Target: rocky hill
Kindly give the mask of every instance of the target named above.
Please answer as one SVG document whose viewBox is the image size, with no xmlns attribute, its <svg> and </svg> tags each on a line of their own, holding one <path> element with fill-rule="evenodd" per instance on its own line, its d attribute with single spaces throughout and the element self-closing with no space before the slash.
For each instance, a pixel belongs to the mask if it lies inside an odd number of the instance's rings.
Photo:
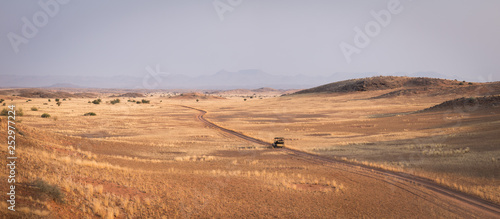
<svg viewBox="0 0 500 219">
<path fill-rule="evenodd" d="M 379 76 L 375 77 L 363 78 L 358 79 L 354 79 L 331 83 L 308 89 L 302 90 L 295 94 L 318 93 L 332 93 L 347 92 L 366 91 L 381 90 L 401 88 L 436 87 L 448 87 L 456 85 L 459 85 L 460 82 L 451 80 L 432 78 L 426 78 L 420 77 L 416 78 L 412 77 L 383 76 Z"/>
</svg>

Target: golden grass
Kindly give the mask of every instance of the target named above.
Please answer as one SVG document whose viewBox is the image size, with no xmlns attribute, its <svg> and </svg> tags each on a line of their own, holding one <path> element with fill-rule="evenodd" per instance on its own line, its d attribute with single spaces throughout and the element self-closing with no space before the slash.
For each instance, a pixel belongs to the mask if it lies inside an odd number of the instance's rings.
<svg viewBox="0 0 500 219">
<path fill-rule="evenodd" d="M 21 207 L 16 211 L 22 212 L 29 215 L 44 216 L 48 216 L 50 213 L 50 211 L 41 210 L 37 209 L 33 209 L 26 207 Z"/>
<path fill-rule="evenodd" d="M 56 206 L 71 209 L 62 214 L 81 217 L 130 218 L 192 217 L 201 216 L 229 217 L 234 216 L 214 209 L 222 209 L 248 213 L 240 200 L 258 205 L 260 200 L 246 200 L 247 193 L 274 194 L 279 202 L 284 197 L 311 197 L 336 203 L 342 200 L 341 196 L 356 192 L 356 188 L 344 178 L 330 175 L 324 168 L 300 161 L 289 161 L 285 152 L 271 150 L 227 135 L 206 127 L 194 118 L 198 112 L 178 106 L 188 105 L 207 110 L 207 118 L 225 127 L 268 141 L 277 136 L 285 136 L 287 146 L 327 156 L 337 157 L 371 166 L 418 175 L 432 179 L 441 184 L 500 203 L 499 179 L 489 176 L 500 167 L 499 150 L 485 152 L 485 148 L 500 142 L 485 129 L 498 130 L 498 118 L 485 115 L 448 113 L 444 114 L 406 115 L 384 117 L 379 114 L 408 112 L 431 106 L 450 97 L 382 99 L 370 100 L 366 98 L 382 94 L 378 91 L 367 94 L 349 94 L 342 96 L 312 96 L 254 99 L 243 102 L 240 98 L 194 102 L 190 100 L 171 100 L 152 96 L 150 104 L 135 104 L 123 100 L 117 104 L 87 104 L 88 99 L 73 98 L 58 107 L 44 99 L 35 99 L 26 104 L 19 98 L 16 103 L 23 107 L 37 107 L 38 111 L 26 111 L 18 128 L 25 134 L 20 140 L 19 154 L 26 163 L 19 167 L 19 183 L 29 184 L 39 178 L 60 188 L 65 194 L 65 203 L 60 203 L 38 196 L 30 201 L 31 205 L 21 207 L 26 217 L 31 215 L 55 217 L 57 212 L 53 212 Z M 45 111 L 58 120 L 44 120 L 37 115 Z M 287 217 L 285 213 L 276 213 L 259 205 L 269 215 Z M 91 117 L 81 116 L 88 111 L 96 112 L 97 116 Z M 5 125 L 3 119 L 0 136 L 5 137 Z M 304 203 L 299 209 L 315 207 Z M 1 156 L 6 155 L 5 144 L 1 150 Z M 482 147 L 471 144 L 481 142 Z M 100 97 L 106 102 L 110 98 Z M 5 172 L 0 177 L 5 178 Z"/>
<path fill-rule="evenodd" d="M 286 136 L 286 146 L 326 156 L 345 157 L 352 161 L 375 167 L 401 172 L 415 174 L 431 179 L 440 176 L 447 179 L 445 185 L 499 203 L 500 194 L 496 185 L 500 184 L 500 179 L 493 177 L 500 166 L 497 161 L 500 157 L 500 150 L 491 148 L 500 143 L 500 140 L 494 132 L 500 128 L 499 119 L 493 112 L 485 112 L 480 110 L 468 112 L 458 111 L 448 111 L 433 113 L 407 114 L 407 112 L 417 111 L 461 96 L 456 94 L 427 97 L 419 96 L 408 98 L 368 99 L 388 91 L 377 91 L 373 92 L 357 93 L 341 95 L 303 95 L 295 97 L 284 97 L 251 102 L 251 107 L 222 102 L 216 106 L 208 104 L 199 107 L 208 111 L 207 117 L 224 126 L 261 139 L 271 139 L 275 136 Z M 228 108 L 231 110 L 219 110 Z"/>
</svg>

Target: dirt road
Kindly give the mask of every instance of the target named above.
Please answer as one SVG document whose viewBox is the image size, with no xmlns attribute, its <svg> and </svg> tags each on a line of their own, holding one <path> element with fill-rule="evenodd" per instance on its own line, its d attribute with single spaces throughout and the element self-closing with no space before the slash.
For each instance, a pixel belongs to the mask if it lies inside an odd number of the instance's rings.
<svg viewBox="0 0 500 219">
<path fill-rule="evenodd" d="M 427 179 L 399 172 L 394 172 L 378 168 L 352 163 L 347 161 L 324 157 L 287 147 L 280 149 L 275 149 L 288 152 L 288 155 L 296 157 L 305 161 L 331 167 L 337 170 L 343 171 L 355 174 L 359 176 L 379 180 L 392 185 L 415 195 L 424 194 L 438 199 L 441 201 L 434 203 L 439 207 L 464 217 L 495 218 L 500 218 L 500 206 L 479 198 L 441 185 Z M 268 147 L 272 147 L 271 143 L 245 135 L 233 130 L 219 126 L 203 117 L 208 112 L 203 110 L 187 106 L 181 106 L 199 111 L 196 119 L 210 127 L 232 135 L 245 140 Z"/>
</svg>

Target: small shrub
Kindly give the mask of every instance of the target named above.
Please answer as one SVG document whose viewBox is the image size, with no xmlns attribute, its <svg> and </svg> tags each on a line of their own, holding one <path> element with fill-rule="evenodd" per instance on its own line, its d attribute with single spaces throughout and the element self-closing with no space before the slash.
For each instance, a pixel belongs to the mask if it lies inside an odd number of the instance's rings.
<svg viewBox="0 0 500 219">
<path fill-rule="evenodd" d="M 50 114 L 46 113 L 44 113 L 40 116 L 43 118 L 50 118 Z"/>
<path fill-rule="evenodd" d="M 471 82 L 467 83 L 470 85 L 473 85 L 473 83 Z"/>
<path fill-rule="evenodd" d="M 248 99 L 245 99 L 247 98 L 243 99 L 245 101 Z"/>
<path fill-rule="evenodd" d="M 92 112 L 87 112 L 89 113 L 85 113 L 84 116 L 96 116 L 96 113 Z"/>
<path fill-rule="evenodd" d="M 6 104 L 7 103 L 3 103 L 2 106 L 5 106 Z"/>
<path fill-rule="evenodd" d="M 477 102 L 477 99 L 474 97 L 470 97 L 466 99 L 465 98 L 465 102 L 471 104 L 473 104 Z"/>
<path fill-rule="evenodd" d="M 34 185 L 38 188 L 39 188 L 41 192 L 46 194 L 52 197 L 55 201 L 62 202 L 63 202 L 63 199 L 64 195 L 61 191 L 59 187 L 56 185 L 52 185 L 46 182 L 41 179 L 38 179 L 34 181 Z"/>
<path fill-rule="evenodd" d="M 0 116 L 8 116 L 8 112 L 9 110 L 5 108 L 0 112 Z"/>
<path fill-rule="evenodd" d="M 137 101 L 136 104 L 141 104 L 141 102 Z"/>
<path fill-rule="evenodd" d="M 196 99 L 196 102 L 199 102 L 199 99 Z"/>
<path fill-rule="evenodd" d="M 59 106 L 61 105 L 61 102 L 59 102 L 55 103 Z"/>
<path fill-rule="evenodd" d="M 120 103 L 120 100 L 118 99 L 116 99 L 109 102 L 114 105 L 114 104 L 119 103 Z"/>
<path fill-rule="evenodd" d="M 66 101 L 65 97 L 63 100 L 64 101 Z"/>
<path fill-rule="evenodd" d="M 61 100 L 58 98 L 56 98 L 55 101 L 58 102 Z"/>
<path fill-rule="evenodd" d="M 15 109 L 16 113 L 16 116 L 23 116 L 24 114 L 22 108 L 17 108 L 19 109 Z M 0 112 L 0 116 L 8 116 L 8 113 L 9 109 L 5 108 Z"/>
<path fill-rule="evenodd" d="M 100 101 L 97 100 L 93 100 L 92 103 L 95 104 L 100 104 Z"/>
<path fill-rule="evenodd" d="M 34 107 L 33 108 L 32 106 L 31 111 L 38 111 L 38 108 Z"/>
<path fill-rule="evenodd" d="M 4 99 L 0 99 L 0 103 L 4 102 L 5 100 Z"/>
<path fill-rule="evenodd" d="M 48 99 L 48 102 L 51 102 L 51 99 Z"/>
<path fill-rule="evenodd" d="M 459 85 L 464 85 L 464 83 L 462 82 L 460 82 Z"/>
<path fill-rule="evenodd" d="M 141 101 L 142 103 L 146 103 L 149 104 L 150 102 L 150 100 L 142 99 Z"/>
</svg>

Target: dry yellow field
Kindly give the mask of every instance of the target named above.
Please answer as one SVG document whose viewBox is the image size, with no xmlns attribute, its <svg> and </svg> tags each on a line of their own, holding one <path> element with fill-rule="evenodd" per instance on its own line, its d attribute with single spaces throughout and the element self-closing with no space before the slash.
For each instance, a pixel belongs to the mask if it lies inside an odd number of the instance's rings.
<svg viewBox="0 0 500 219">
<path fill-rule="evenodd" d="M 68 98 L 59 106 L 45 98 L 29 98 L 2 96 L 8 105 L 15 104 L 17 109 L 22 108 L 24 115 L 17 117 L 17 181 L 16 212 L 7 211 L 7 203 L 3 202 L 0 213 L 6 217 L 91 218 L 95 217 L 116 218 L 180 218 L 203 217 L 233 218 L 237 217 L 332 218 L 387 217 L 391 218 L 454 217 L 492 217 L 480 209 L 470 208 L 430 190 L 408 183 L 382 177 L 369 171 L 340 165 L 323 163 L 298 157 L 284 150 L 270 148 L 244 140 L 205 125 L 197 119 L 198 111 L 183 106 L 206 110 L 205 118 L 221 126 L 270 143 L 275 136 L 284 136 L 287 147 L 337 159 L 425 177 L 456 190 L 500 204 L 500 137 L 500 108 L 473 108 L 466 111 L 447 110 L 412 113 L 461 96 L 453 94 L 431 96 L 423 95 L 372 99 L 388 91 L 370 91 L 341 94 L 306 94 L 258 99 L 235 97 L 224 99 L 179 99 L 163 97 L 158 94 L 144 98 L 119 98 L 121 103 L 109 104 L 114 99 L 103 95 L 101 104 L 88 103 L 92 98 Z M 1 139 L 7 136 L 6 117 L 1 117 Z M 7 141 L 1 143 L 2 160 L 7 156 Z M 127 99 L 149 99 L 150 104 L 137 104 Z M 1 171 L 0 180 L 7 181 L 6 171 Z M 51 118 L 41 118 L 42 113 L 49 113 Z M 93 111 L 97 116 L 82 116 Z"/>
</svg>

